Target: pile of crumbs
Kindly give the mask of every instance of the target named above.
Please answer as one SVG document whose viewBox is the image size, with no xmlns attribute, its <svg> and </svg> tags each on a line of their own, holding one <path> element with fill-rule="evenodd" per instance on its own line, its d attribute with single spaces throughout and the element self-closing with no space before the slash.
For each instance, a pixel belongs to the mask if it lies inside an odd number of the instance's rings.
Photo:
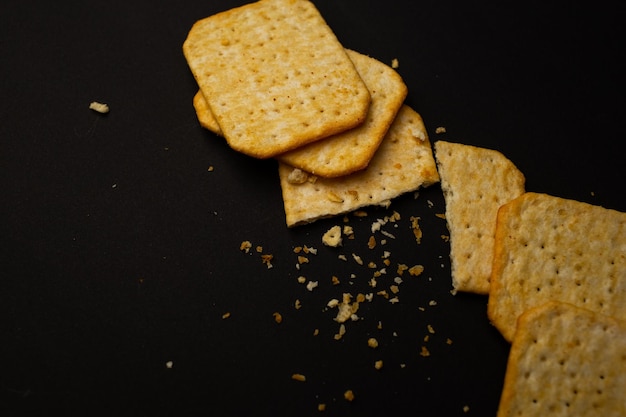
<svg viewBox="0 0 626 417">
<path fill-rule="evenodd" d="M 396 239 L 397 232 L 391 230 L 400 228 L 403 224 L 401 215 L 393 210 L 392 214 L 373 220 L 369 229 L 370 234 L 362 239 L 366 241 L 367 253 L 356 253 L 343 248 L 346 240 L 355 240 L 357 237 L 353 228 L 348 224 L 350 220 L 348 215 L 344 216 L 342 224 L 337 224 L 329 228 L 320 238 L 321 244 L 333 251 L 338 251 L 337 259 L 347 262 L 353 262 L 355 271 L 347 277 L 339 278 L 340 274 L 332 275 L 326 282 L 319 277 L 309 278 L 306 270 L 309 264 L 314 264 L 319 249 L 311 245 L 301 245 L 293 247 L 294 265 L 296 280 L 306 290 L 304 294 L 313 292 L 321 285 L 330 285 L 337 288 L 338 295 L 326 301 L 322 314 L 332 313 L 330 318 L 337 324 L 335 332 L 326 336 L 338 342 L 348 334 L 350 322 L 362 321 L 368 319 L 360 314 L 360 307 L 365 303 L 371 303 L 377 299 L 393 304 L 400 303 L 401 285 L 405 280 L 424 276 L 425 268 L 420 264 L 410 264 L 394 261 L 392 251 L 383 249 L 390 239 Z M 262 264 L 272 269 L 273 255 L 265 252 L 262 245 L 254 245 L 251 241 L 243 240 L 239 248 L 242 253 L 259 256 Z M 429 358 L 432 354 L 429 345 L 436 329 L 427 323 L 421 345 L 415 347 L 415 357 Z M 368 272 L 369 278 L 365 280 L 370 291 L 351 292 L 341 283 L 353 284 L 357 275 L 361 276 L 364 268 Z M 420 217 L 413 216 L 408 219 L 408 227 L 416 245 L 422 244 L 422 231 L 419 224 Z M 367 338 L 365 346 L 370 349 L 378 350 L 381 342 L 374 336 Z M 437 307 L 437 300 L 429 300 L 426 306 L 418 306 L 418 311 L 425 311 L 427 307 Z M 384 362 L 382 358 L 377 358 L 373 363 L 374 370 L 382 370 Z M 302 382 L 307 380 L 303 373 L 293 373 L 291 379 Z M 346 390 L 343 397 L 348 401 L 354 401 L 353 390 Z M 369 216 L 363 209 L 351 214 L 355 217 L 362 218 Z M 273 316 L 274 321 L 279 324 L 283 321 L 283 314 L 275 312 Z M 294 310 L 300 310 L 303 300 L 296 298 L 293 303 Z M 327 407 L 327 403 L 320 403 L 317 410 L 324 411 Z M 382 252 L 375 259 L 371 258 L 376 248 Z M 383 322 L 377 321 L 375 325 L 377 330 L 382 330 Z M 317 327 L 311 334 L 316 337 L 320 336 L 320 331 Z M 444 338 L 446 346 L 452 344 L 451 338 Z M 403 370 L 407 364 L 403 362 L 399 366 Z M 437 218 L 445 220 L 441 215 L 435 214 Z M 429 208 L 434 206 L 429 202 Z"/>
</svg>

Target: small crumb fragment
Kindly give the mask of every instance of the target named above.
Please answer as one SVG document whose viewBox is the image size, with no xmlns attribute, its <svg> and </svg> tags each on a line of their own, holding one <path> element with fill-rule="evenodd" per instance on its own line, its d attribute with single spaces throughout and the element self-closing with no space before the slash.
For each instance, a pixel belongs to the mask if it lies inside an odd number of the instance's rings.
<svg viewBox="0 0 626 417">
<path fill-rule="evenodd" d="M 354 400 L 355 396 L 352 390 L 346 390 L 344 393 L 344 397 L 347 401 L 351 401 L 350 402 Z"/>
<path fill-rule="evenodd" d="M 376 360 L 374 366 L 376 370 L 378 370 L 382 369 L 383 365 L 383 361 L 381 360 Z"/>
<path fill-rule="evenodd" d="M 274 312 L 273 315 L 275 322 L 279 324 L 282 322 L 282 315 L 278 312 Z"/>
<path fill-rule="evenodd" d="M 436 128 L 435 131 L 436 134 L 441 134 L 446 133 L 446 128 L 442 126 L 440 126 Z"/>
<path fill-rule="evenodd" d="M 104 114 L 108 113 L 109 111 L 109 107 L 107 104 L 94 101 L 90 103 L 89 108 L 99 113 Z"/>
<path fill-rule="evenodd" d="M 294 305 L 295 309 L 297 309 L 297 310 L 301 308 L 301 303 L 299 299 L 296 299 Z"/>
<path fill-rule="evenodd" d="M 428 349 L 424 346 L 421 347 L 420 356 L 426 357 L 430 356 L 430 353 Z"/>
<path fill-rule="evenodd" d="M 468 405 L 465 405 L 463 408 L 463 412 L 465 413 L 469 412 L 469 408 L 470 409 Z"/>
<path fill-rule="evenodd" d="M 231 315 L 231 313 L 229 312 L 227 312 L 222 315 L 222 319 L 226 319 L 230 317 Z"/>
<path fill-rule="evenodd" d="M 376 246 L 376 240 L 374 236 L 373 235 L 369 237 L 368 244 L 368 248 L 370 249 L 374 249 Z"/>
<path fill-rule="evenodd" d="M 318 286 L 318 281 L 309 281 L 306 286 L 307 290 L 312 291 Z"/>
<path fill-rule="evenodd" d="M 265 263 L 268 269 L 274 268 L 271 262 L 273 258 L 273 255 L 271 254 L 264 254 L 260 256 L 264 265 Z"/>
<path fill-rule="evenodd" d="M 378 347 L 378 343 L 377 339 L 372 337 L 368 339 L 367 343 L 370 348 L 376 348 Z"/>
<path fill-rule="evenodd" d="M 332 227 L 323 235 L 322 240 L 323 244 L 327 246 L 334 247 L 340 246 L 342 244 L 342 240 L 341 227 L 338 225 Z"/>
<path fill-rule="evenodd" d="M 340 340 L 346 332 L 345 325 L 343 324 L 341 324 L 339 328 L 339 329 L 338 333 L 334 335 L 334 339 L 336 340 Z"/>
<path fill-rule="evenodd" d="M 296 168 L 294 168 L 289 174 L 287 178 L 287 181 L 291 184 L 302 184 L 308 181 L 308 174 L 300 169 Z"/>
<path fill-rule="evenodd" d="M 304 284 L 307 280 L 306 277 L 302 276 L 299 276 L 297 279 L 297 280 L 300 284 Z"/>
<path fill-rule="evenodd" d="M 397 69 L 399 66 L 399 62 L 397 58 L 393 58 L 395 59 L 392 59 L 391 66 L 393 69 Z"/>
<path fill-rule="evenodd" d="M 243 241 L 240 245 L 240 250 L 246 253 L 250 253 L 249 252 L 252 247 L 252 246 L 251 242 L 246 240 L 247 241 Z"/>
<path fill-rule="evenodd" d="M 297 373 L 293 373 L 295 374 L 292 374 L 292 379 L 297 381 L 304 382 L 306 381 L 306 379 L 305 375 Z"/>
<path fill-rule="evenodd" d="M 324 403 L 319 403 L 317 407 L 318 411 L 320 411 L 321 412 L 326 410 L 326 404 Z"/>
<path fill-rule="evenodd" d="M 332 276 L 331 279 L 332 284 L 335 285 L 339 285 L 340 283 L 340 281 L 338 277 L 336 276 Z"/>
<path fill-rule="evenodd" d="M 213 172 L 214 170 L 214 165 L 213 167 L 212 165 L 208 167 L 207 171 L 209 172 Z"/>
<path fill-rule="evenodd" d="M 360 265 L 363 265 L 363 261 L 361 257 L 353 253 L 352 256 L 356 263 Z"/>
<path fill-rule="evenodd" d="M 412 229 L 417 242 L 419 244 L 421 243 L 422 235 L 422 231 L 419 225 L 419 223 L 420 217 L 412 216 L 411 218 L 410 216 L 411 224 L 411 229 Z"/>
<path fill-rule="evenodd" d="M 165 368 L 172 369 L 173 365 L 173 361 L 167 361 L 165 365 L 167 367 Z"/>
<path fill-rule="evenodd" d="M 407 270 L 411 276 L 418 276 L 422 274 L 424 270 L 424 266 L 422 265 L 415 265 Z"/>
</svg>

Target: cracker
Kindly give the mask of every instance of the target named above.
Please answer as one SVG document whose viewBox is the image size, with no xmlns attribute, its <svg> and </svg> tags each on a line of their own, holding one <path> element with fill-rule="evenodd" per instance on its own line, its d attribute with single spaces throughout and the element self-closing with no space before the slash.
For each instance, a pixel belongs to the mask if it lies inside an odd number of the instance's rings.
<svg viewBox="0 0 626 417">
<path fill-rule="evenodd" d="M 538 193 L 527 193 L 500 207 L 497 217 L 488 311 L 489 318 L 507 340 L 511 341 L 515 332 L 517 318 L 526 310 L 552 300 L 567 302 L 594 311 L 626 320 L 626 213 L 586 203 Z"/>
<path fill-rule="evenodd" d="M 367 168 L 349 175 L 335 178 L 325 178 L 310 176 L 284 163 L 279 163 L 279 172 L 287 224 L 290 227 L 312 222 L 319 219 L 349 212 L 368 205 L 388 205 L 391 199 L 405 193 L 437 183 L 439 179 L 430 143 L 421 116 L 406 105 L 403 105 Z"/>
<path fill-rule="evenodd" d="M 370 94 L 343 47 L 313 4 L 307 0 L 262 0 L 210 16 L 195 23 L 183 44 L 185 58 L 228 143 L 233 149 L 257 158 L 268 158 L 309 143 L 357 126 L 365 120 L 370 103 Z"/>
<path fill-rule="evenodd" d="M 525 190 L 525 177 L 511 161 L 498 151 L 458 143 L 454 143 L 438 140 L 434 145 L 435 155 L 446 205 L 446 218 L 450 236 L 450 253 L 452 281 L 454 290 L 483 294 L 487 294 L 489 289 L 497 211 L 501 205 L 523 194 Z"/>
<path fill-rule="evenodd" d="M 626 322 L 565 303 L 550 302 L 528 310 L 519 318 L 519 328 L 512 342 L 497 417 L 546 416 L 574 416 L 578 417 L 593 416 L 626 416 L 626 326 Z"/>
<path fill-rule="evenodd" d="M 408 91 L 407 87 L 398 73 L 390 67 L 373 58 L 348 49 L 348 54 L 368 89 L 371 97 L 371 103 L 367 117 L 364 123 L 353 129 L 313 143 L 278 156 L 279 160 L 285 163 L 322 177 L 334 177 L 346 175 L 365 168 L 378 148 L 406 97 Z"/>
</svg>

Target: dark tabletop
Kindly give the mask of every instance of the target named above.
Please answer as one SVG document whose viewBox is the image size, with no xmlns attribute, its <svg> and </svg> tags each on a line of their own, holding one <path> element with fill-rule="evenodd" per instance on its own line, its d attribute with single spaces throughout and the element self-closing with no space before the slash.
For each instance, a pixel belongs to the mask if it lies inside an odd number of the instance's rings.
<svg viewBox="0 0 626 417">
<path fill-rule="evenodd" d="M 71 416 L 340 415 L 495 416 L 510 347 L 486 319 L 487 296 L 452 293 L 445 220 L 435 216 L 446 210 L 439 184 L 395 199 L 389 209 L 370 208 L 366 218 L 347 217 L 356 234 L 340 248 L 324 247 L 320 236 L 333 225 L 344 224 L 343 216 L 291 229 L 286 229 L 276 162 L 251 159 L 230 149 L 222 139 L 199 127 L 191 101 L 197 87 L 182 54 L 182 43 L 194 21 L 244 3 L 239 1 L 69 1 L 5 0 L 0 5 L 0 410 L 2 416 L 44 416 L 56 411 Z M 490 2 L 319 0 L 316 5 L 343 45 L 389 64 L 396 58 L 409 91 L 406 102 L 422 115 L 430 137 L 496 149 L 512 160 L 525 175 L 527 189 L 626 211 L 624 140 L 624 3 L 581 2 L 565 7 L 544 2 Z M 326 302 L 345 293 L 375 295 L 359 306 L 359 320 L 346 323 L 346 335 L 335 341 L 339 326 Z M 367 246 L 371 225 L 396 211 L 402 218 L 382 228 L 396 237 L 371 250 Z M 422 276 L 402 275 L 397 303 L 390 302 L 398 263 L 425 266 Z M 392 264 L 372 289 L 370 260 L 380 266 L 387 250 Z M 305 245 L 318 249 L 298 270 L 294 248 Z M 109 104 L 111 112 L 104 116 L 87 108 L 92 100 Z M 411 217 L 419 217 L 423 238 L 418 245 L 411 229 Z M 310 290 L 296 279 L 301 275 L 319 284 Z M 271 270 L 261 261 L 262 253 L 274 255 Z M 254 244 L 249 255 L 239 250 L 244 239 Z M 376 350 L 366 345 L 370 336 L 379 340 Z M 367 265 L 357 265 L 351 254 L 360 255 Z M 354 392 L 353 402 L 343 399 L 346 389 Z M 296 372 L 307 377 L 304 382 L 291 379 Z M 273 318 L 276 311 L 283 316 L 280 325 Z M 375 294 L 385 289 L 390 297 Z"/>
</svg>

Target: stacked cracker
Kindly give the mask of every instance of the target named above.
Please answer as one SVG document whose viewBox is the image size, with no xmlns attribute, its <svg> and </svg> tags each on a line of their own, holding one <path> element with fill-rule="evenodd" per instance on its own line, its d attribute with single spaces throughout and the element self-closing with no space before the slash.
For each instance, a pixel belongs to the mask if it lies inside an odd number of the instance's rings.
<svg viewBox="0 0 626 417">
<path fill-rule="evenodd" d="M 255 158 L 274 158 L 278 160 L 287 226 L 291 227 L 351 211 L 366 205 L 384 205 L 396 196 L 439 181 L 431 148 L 421 116 L 403 104 L 408 88 L 394 69 L 374 59 L 343 47 L 313 4 L 307 0 L 261 0 L 211 16 L 194 23 L 183 46 L 184 54 L 200 89 L 192 102 L 201 125 L 224 138 L 233 149 Z"/>
<path fill-rule="evenodd" d="M 626 415 L 626 318 L 626 213 L 550 195 L 524 191 L 524 176 L 509 160 L 496 151 L 440 141 L 435 143 L 435 152 L 446 204 L 446 216 L 450 233 L 453 283 L 456 290 L 488 294 L 488 317 L 506 340 L 512 343 L 498 416 L 573 415 L 579 416 Z"/>
</svg>

